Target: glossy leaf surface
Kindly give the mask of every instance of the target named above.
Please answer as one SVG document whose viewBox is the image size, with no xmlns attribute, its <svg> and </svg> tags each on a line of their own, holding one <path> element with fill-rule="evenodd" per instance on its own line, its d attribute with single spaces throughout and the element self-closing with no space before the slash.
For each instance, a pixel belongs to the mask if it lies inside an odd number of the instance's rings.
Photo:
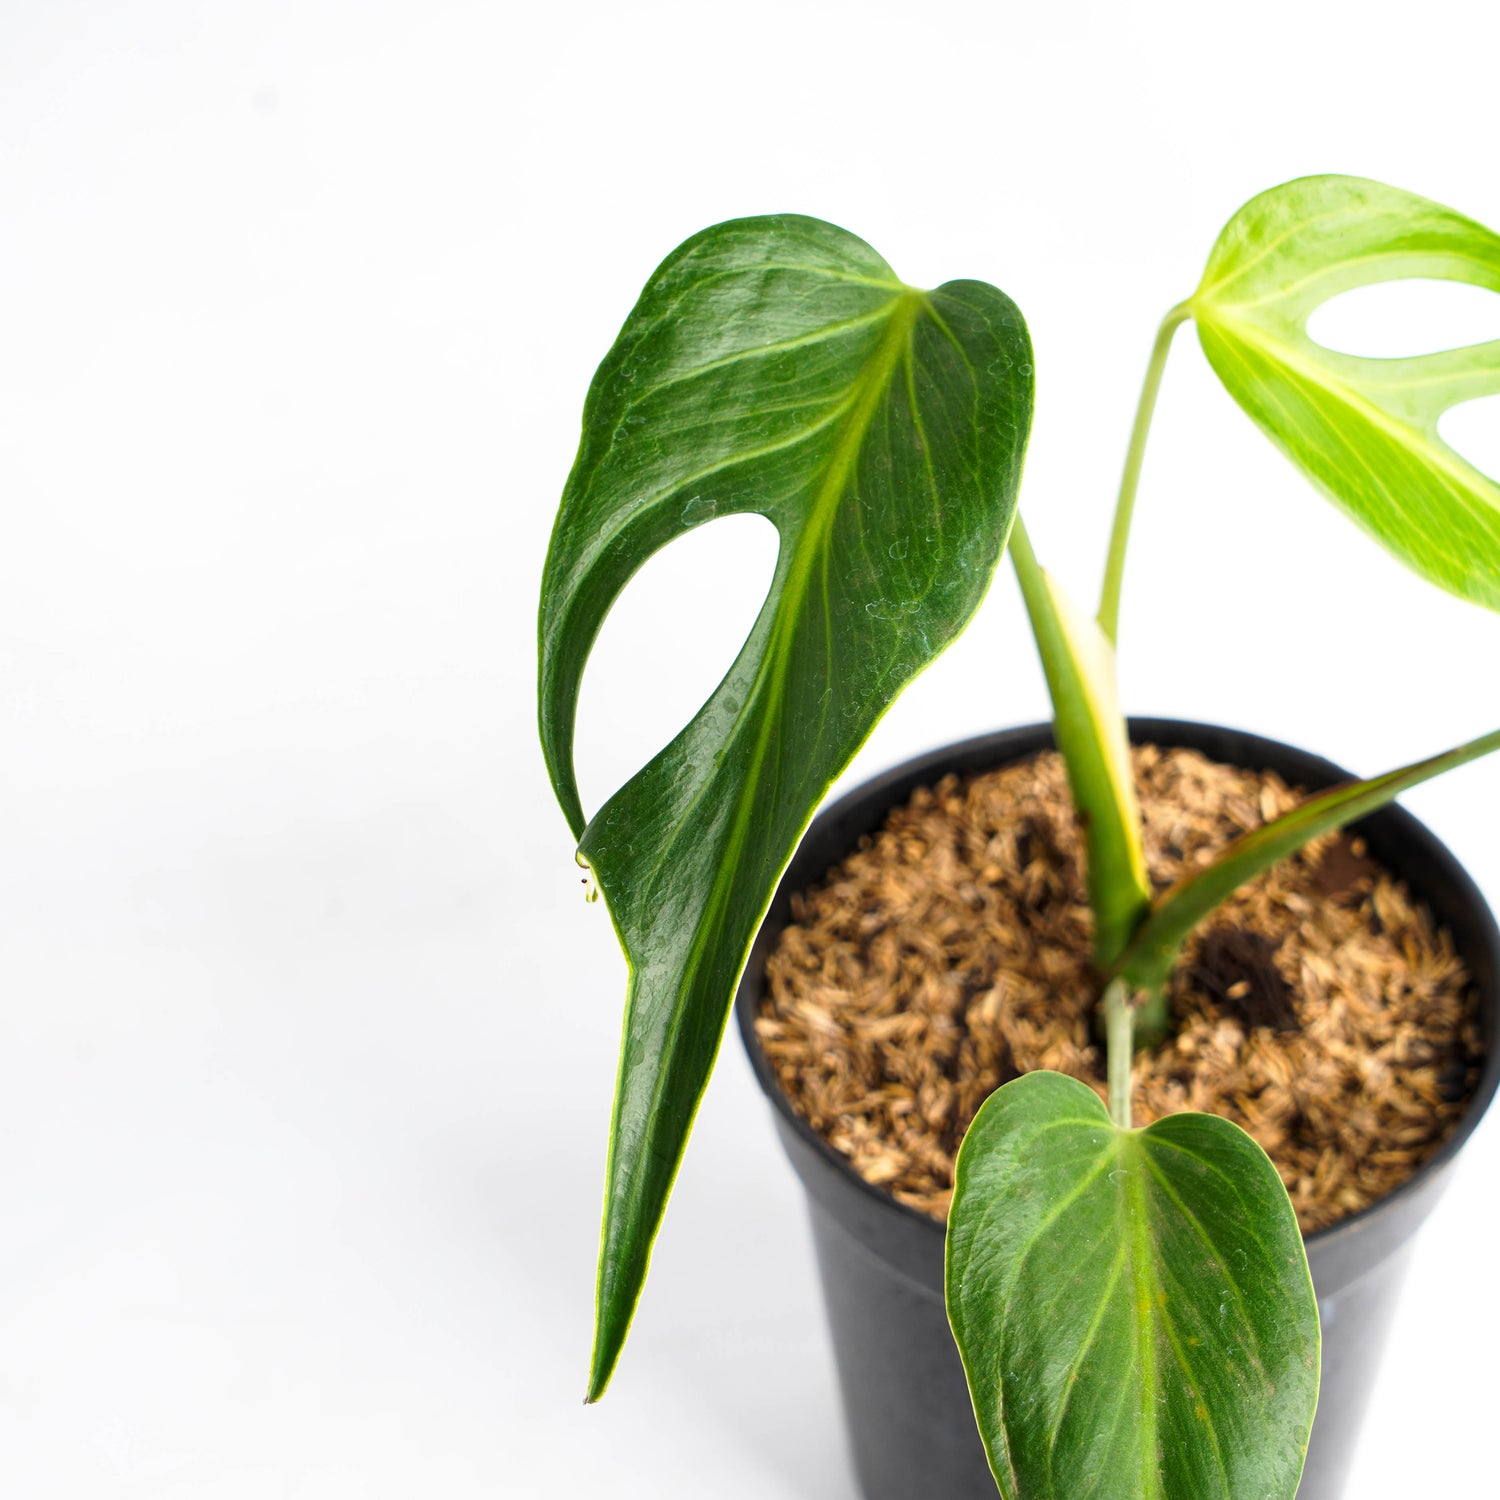
<svg viewBox="0 0 1500 1500">
<path fill-rule="evenodd" d="M 1500 732 L 1494 732 L 1439 755 L 1369 780 L 1347 782 L 1320 793 L 1273 821 L 1234 840 L 1210 863 L 1163 892 L 1118 965 L 1118 971 L 1134 986 L 1153 991 L 1165 983 L 1179 948 L 1196 926 L 1236 890 L 1312 840 L 1382 808 L 1410 787 L 1500 749 Z"/>
<path fill-rule="evenodd" d="M 1191 305 L 1205 353 L 1227 389 L 1264 431 L 1349 515 L 1419 574 L 1467 600 L 1500 609 L 1500 487 L 1457 454 L 1437 433 L 1440 416 L 1457 403 L 1500 392 L 1500 340 L 1407 358 L 1374 359 L 1334 352 L 1315 343 L 1305 331 L 1309 314 L 1327 299 L 1357 287 L 1402 278 L 1452 279 L 1500 293 L 1500 236 L 1460 214 L 1410 193 L 1357 177 L 1327 176 L 1300 179 L 1262 194 L 1243 207 L 1223 230 Z"/>
<path fill-rule="evenodd" d="M 1066 766 L 1071 792 L 1084 828 L 1090 903 L 1095 923 L 1095 958 L 1102 969 L 1114 963 L 1149 909 L 1151 896 L 1126 725 L 1119 706 L 1114 647 L 1097 621 L 1081 611 L 1051 575 L 1037 565 L 1022 527 L 1018 526 L 1010 548 L 1052 699 L 1054 736 Z"/>
<path fill-rule="evenodd" d="M 1009 533 L 1032 406 L 1031 349 L 1017 307 L 993 286 L 962 280 L 928 293 L 906 287 L 864 241 L 819 220 L 777 216 L 722 224 L 690 239 L 657 270 L 590 386 L 580 451 L 565 491 L 544 576 L 541 618 L 540 728 L 552 781 L 615 922 L 631 970 L 607 1178 L 591 1398 L 601 1393 L 617 1358 L 647 1270 L 649 1252 L 710 1070 L 745 956 L 777 881 L 817 804 L 898 692 L 957 635 L 981 601 Z M 574 718 L 583 664 L 608 608 L 644 560 L 693 525 L 735 512 L 759 512 L 775 524 L 781 541 L 771 590 L 740 654 L 692 723 L 585 825 L 571 761 Z"/>
<path fill-rule="evenodd" d="M 1116 1128 L 1093 1090 L 1061 1074 L 1038 1071 L 1000 1087 L 980 1110 L 961 1144 L 947 1239 L 947 1305 L 995 1478 L 1005 1500 L 1291 1500 L 1298 1485 L 1317 1397 L 1320 1331 L 1306 1257 L 1291 1204 L 1273 1165 L 1248 1135 L 1221 1117 L 1187 1113 L 1168 1116 L 1139 1131 Z"/>
</svg>

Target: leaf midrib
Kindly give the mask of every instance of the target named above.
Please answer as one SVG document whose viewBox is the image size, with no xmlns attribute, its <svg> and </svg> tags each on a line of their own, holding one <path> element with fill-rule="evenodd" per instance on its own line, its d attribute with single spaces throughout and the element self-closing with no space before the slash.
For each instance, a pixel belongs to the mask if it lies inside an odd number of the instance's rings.
<svg viewBox="0 0 1500 1500">
<path fill-rule="evenodd" d="M 1159 1445 L 1156 1400 L 1159 1381 L 1151 1313 L 1151 1246 L 1143 1173 L 1131 1169 L 1136 1165 L 1131 1159 L 1137 1137 L 1123 1132 L 1117 1144 L 1117 1155 L 1126 1174 L 1121 1189 L 1126 1219 L 1130 1226 L 1130 1272 L 1135 1293 L 1138 1367 L 1141 1372 L 1142 1416 L 1141 1464 L 1142 1500 L 1164 1500 L 1159 1460 Z"/>
<path fill-rule="evenodd" d="M 791 621 L 796 619 L 811 582 L 814 559 L 819 556 L 873 417 L 893 377 L 903 347 L 908 341 L 927 295 L 906 287 L 890 308 L 891 323 L 873 357 L 853 383 L 852 404 L 803 528 L 798 536 L 774 607 L 775 617 L 771 635 L 747 693 L 741 719 L 753 703 L 760 707 L 755 737 L 726 840 L 703 911 L 718 920 L 698 923 L 683 969 L 684 979 L 677 992 L 679 1002 L 691 985 L 702 954 L 722 922 L 728 893 L 738 875 L 738 861 L 759 789 L 759 776 L 771 741 L 774 715 L 761 701 L 768 688 L 784 680 L 779 668 L 792 642 Z"/>
<path fill-rule="evenodd" d="M 1430 454 L 1434 466 L 1443 469 L 1447 478 L 1472 491 L 1475 479 L 1484 479 L 1438 436 L 1435 418 L 1431 428 L 1420 428 L 1401 420 L 1332 370 L 1331 366 L 1307 359 L 1298 347 L 1268 332 L 1260 322 L 1240 318 L 1217 309 L 1205 325 L 1222 335 L 1232 329 L 1241 343 L 1260 348 L 1272 359 L 1295 372 L 1316 391 L 1329 391 L 1362 414 L 1394 441 L 1405 443 L 1416 438 Z M 1389 495 L 1389 486 L 1377 479 L 1382 489 Z"/>
<path fill-rule="evenodd" d="M 1256 379 L 1262 381 L 1265 364 L 1299 391 L 1310 392 L 1324 432 L 1338 440 L 1360 466 L 1368 472 L 1373 491 L 1409 520 L 1410 508 L 1373 467 L 1370 460 L 1329 415 L 1328 395 L 1337 409 L 1358 418 L 1373 410 L 1374 415 L 1364 418 L 1378 430 L 1400 419 L 1382 420 L 1381 411 L 1342 382 L 1334 381 L 1332 391 L 1319 383 L 1304 364 L 1281 361 L 1261 343 L 1233 338 L 1218 327 L 1220 349 L 1237 360 Z M 1292 428 L 1290 436 L 1279 434 L 1262 414 L 1255 419 L 1269 430 L 1274 441 L 1339 503 L 1346 506 L 1375 538 L 1399 555 L 1407 556 L 1388 532 L 1375 524 L 1360 505 L 1346 500 L 1336 486 L 1321 476 L 1295 452 L 1298 439 L 1316 446 L 1316 433 L 1293 417 L 1273 385 L 1261 393 L 1277 406 Z M 1491 484 L 1485 476 L 1467 467 L 1458 454 L 1451 455 L 1458 469 L 1437 462 L 1447 450 L 1440 437 L 1434 437 L 1430 476 L 1482 525 L 1492 524 L 1500 510 L 1473 491 L 1476 481 L 1482 490 Z M 1423 536 L 1428 547 L 1447 561 L 1455 577 L 1468 578 L 1471 574 L 1469 554 L 1443 547 L 1443 539 L 1428 529 Z M 1382 433 L 1386 443 L 1404 453 L 1398 434 Z M 1426 449 L 1412 448 L 1409 455 L 1419 467 L 1425 462 Z M 1256 351 L 1259 365 L 1246 356 L 1249 350 Z M 1348 398 L 1339 405 L 1340 391 Z M 1249 407 L 1249 397 L 1238 398 Z"/>
</svg>

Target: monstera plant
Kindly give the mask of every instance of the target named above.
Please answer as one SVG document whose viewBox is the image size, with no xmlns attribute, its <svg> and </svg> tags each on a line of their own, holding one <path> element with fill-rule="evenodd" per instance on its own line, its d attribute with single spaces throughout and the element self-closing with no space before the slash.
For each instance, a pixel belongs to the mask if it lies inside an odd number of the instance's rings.
<svg viewBox="0 0 1500 1500">
<path fill-rule="evenodd" d="M 1418 782 L 1500 747 L 1500 731 L 1388 775 L 1335 787 L 1243 838 L 1167 892 L 1151 892 L 1116 687 L 1114 653 L 1126 544 L 1151 414 L 1175 329 L 1193 320 L 1210 364 L 1232 396 L 1322 492 L 1417 573 L 1466 600 L 1500 608 L 1500 489 L 1442 441 L 1437 420 L 1455 404 L 1500 391 L 1500 341 L 1408 359 L 1363 359 L 1322 348 L 1306 332 L 1310 312 L 1347 289 L 1400 278 L 1449 278 L 1500 291 L 1500 236 L 1431 201 L 1366 180 L 1326 175 L 1292 182 L 1251 200 L 1222 231 L 1197 292 L 1167 315 L 1153 353 L 1129 449 L 1097 618 L 1078 608 L 1037 562 L 1015 508 L 1033 403 L 1032 353 L 1022 315 L 1004 293 L 976 280 L 912 289 L 862 240 L 819 220 L 779 215 L 720 224 L 688 240 L 657 269 L 594 380 L 544 573 L 540 624 L 540 727 L 550 777 L 625 950 L 630 977 L 609 1157 L 590 1400 L 601 1395 L 619 1356 L 746 954 L 778 880 L 820 800 L 898 692 L 965 628 L 1008 544 L 1053 699 L 1055 733 L 1084 829 L 1108 1060 L 1109 1102 L 1063 1075 L 1033 1072 L 997 1089 L 961 1144 L 948 1231 L 947 1303 L 994 1476 L 1004 1496 L 1284 1500 L 1295 1492 L 1318 1393 L 1319 1322 L 1302 1242 L 1285 1188 L 1262 1149 L 1228 1120 L 1187 1112 L 1131 1128 L 1131 1049 L 1167 1030 L 1163 988 L 1185 938 L 1231 892 L 1307 842 L 1377 808 Z M 690 725 L 590 818 L 581 806 L 571 762 L 581 672 L 607 611 L 644 560 L 692 527 L 737 511 L 766 515 L 781 537 L 773 583 L 742 651 Z"/>
</svg>

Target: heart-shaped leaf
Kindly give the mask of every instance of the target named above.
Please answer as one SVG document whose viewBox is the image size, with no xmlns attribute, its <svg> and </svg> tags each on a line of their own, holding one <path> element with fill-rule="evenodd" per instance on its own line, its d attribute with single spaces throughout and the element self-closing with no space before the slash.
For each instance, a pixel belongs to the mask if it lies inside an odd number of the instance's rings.
<svg viewBox="0 0 1500 1500">
<path fill-rule="evenodd" d="M 1365 179 L 1322 175 L 1301 179 L 1263 193 L 1244 206 L 1223 230 L 1190 306 L 1208 360 L 1234 398 L 1313 481 L 1385 546 L 1425 578 L 1468 600 L 1500 609 L 1500 487 L 1459 456 L 1438 434 L 1438 419 L 1457 403 L 1500 392 L 1500 340 L 1410 358 L 1374 359 L 1334 352 L 1315 343 L 1306 333 L 1307 318 L 1317 306 L 1341 292 L 1377 282 L 1414 277 L 1459 280 L 1500 293 L 1500 235 L 1430 200 Z"/>
<path fill-rule="evenodd" d="M 1081 611 L 1051 575 L 1038 565 L 1019 521 L 1012 538 L 1011 551 L 1053 704 L 1055 738 L 1066 765 L 1071 790 L 1085 833 L 1090 904 L 1095 920 L 1095 959 L 1102 970 L 1114 964 L 1151 906 L 1151 895 L 1126 724 L 1119 708 L 1115 648 L 1097 621 Z"/>
<path fill-rule="evenodd" d="M 1005 1500 L 1290 1500 L 1297 1489 L 1316 1402 L 1320 1343 L 1316 1303 L 1295 1215 L 1275 1168 L 1252 1139 L 1225 1119 L 1201 1114 L 1172 1114 L 1139 1131 L 1115 1127 L 1094 1091 L 1064 1075 L 1037 1071 L 1000 1087 L 976 1114 L 960 1148 L 947 1240 L 946 1301 L 993 1472 Z"/>
<path fill-rule="evenodd" d="M 590 1398 L 602 1392 L 624 1341 L 663 1211 L 750 944 L 779 878 L 817 804 L 898 692 L 956 636 L 982 600 L 1010 528 L 1032 409 L 1032 357 L 1023 318 L 1003 292 L 968 280 L 928 293 L 905 286 L 866 243 L 816 219 L 780 216 L 728 222 L 691 238 L 659 267 L 592 382 L 580 451 L 566 488 L 545 569 L 541 613 L 540 729 L 552 781 L 612 915 L 631 970 L 607 1178 Z M 760 512 L 776 525 L 781 543 L 771 591 L 742 651 L 696 718 L 585 826 L 571 762 L 574 717 L 583 664 L 607 610 L 645 558 L 692 526 L 732 512 Z"/>
</svg>

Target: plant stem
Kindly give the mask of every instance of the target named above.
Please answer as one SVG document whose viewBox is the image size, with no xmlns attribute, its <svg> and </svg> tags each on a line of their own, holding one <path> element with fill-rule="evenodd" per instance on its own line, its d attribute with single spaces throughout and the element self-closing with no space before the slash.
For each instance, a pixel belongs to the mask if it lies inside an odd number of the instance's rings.
<svg viewBox="0 0 1500 1500">
<path fill-rule="evenodd" d="M 1131 1128 L 1131 1084 L 1134 1016 L 1127 985 L 1123 979 L 1117 978 L 1108 983 L 1103 998 L 1107 1035 L 1107 1072 L 1110 1115 L 1115 1124 L 1122 1129 Z"/>
<path fill-rule="evenodd" d="M 1138 404 L 1114 518 L 1098 617 L 1099 624 L 1112 644 L 1116 644 L 1123 572 L 1136 495 L 1151 422 L 1171 342 L 1177 327 L 1191 315 L 1191 302 L 1182 302 L 1168 313 L 1159 328 Z"/>
</svg>

